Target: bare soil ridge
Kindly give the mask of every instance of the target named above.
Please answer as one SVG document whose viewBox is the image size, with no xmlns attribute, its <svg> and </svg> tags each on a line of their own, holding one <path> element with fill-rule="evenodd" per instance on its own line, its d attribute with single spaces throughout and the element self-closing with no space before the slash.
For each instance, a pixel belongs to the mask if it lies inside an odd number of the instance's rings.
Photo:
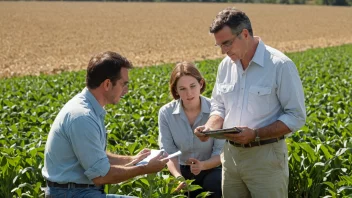
<svg viewBox="0 0 352 198">
<path fill-rule="evenodd" d="M 107 50 L 117 51 L 131 60 L 135 66 L 144 66 L 176 62 L 186 60 L 190 61 L 223 57 L 218 48 L 214 47 L 214 39 L 208 32 L 209 25 L 216 14 L 222 9 L 229 6 L 234 6 L 247 12 L 252 21 L 255 35 L 259 35 L 265 43 L 285 52 L 305 50 L 311 48 L 333 46 L 352 43 L 352 7 L 342 7 L 282 5 L 244 4 L 169 3 L 129 3 L 85 2 L 0 2 L 0 77 L 46 74 L 57 73 L 63 71 L 74 71 L 84 69 L 90 56 L 95 53 Z"/>
</svg>

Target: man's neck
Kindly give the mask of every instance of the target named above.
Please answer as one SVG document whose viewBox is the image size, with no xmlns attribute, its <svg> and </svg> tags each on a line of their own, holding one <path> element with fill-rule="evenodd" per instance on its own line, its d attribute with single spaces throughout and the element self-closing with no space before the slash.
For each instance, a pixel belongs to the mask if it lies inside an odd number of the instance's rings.
<svg viewBox="0 0 352 198">
<path fill-rule="evenodd" d="M 93 89 L 88 88 L 88 89 L 98 102 L 103 108 L 106 104 L 105 99 L 106 98 L 102 95 L 104 94 L 101 94 L 99 88 Z"/>
<path fill-rule="evenodd" d="M 250 62 L 253 58 L 255 54 L 257 47 L 259 43 L 259 39 L 255 37 L 252 38 L 254 39 L 251 39 L 249 43 L 249 47 L 248 51 L 244 57 L 244 58 L 240 60 L 244 71 L 245 70 L 248 68 Z"/>
</svg>

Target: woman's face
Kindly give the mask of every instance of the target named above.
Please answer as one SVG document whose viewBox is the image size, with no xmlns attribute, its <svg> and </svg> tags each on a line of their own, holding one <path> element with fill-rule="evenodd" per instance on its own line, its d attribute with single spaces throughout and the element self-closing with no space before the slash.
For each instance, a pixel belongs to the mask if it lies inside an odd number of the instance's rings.
<svg viewBox="0 0 352 198">
<path fill-rule="evenodd" d="M 199 101 L 200 93 L 201 95 L 200 91 L 203 85 L 203 81 L 199 82 L 198 83 L 197 79 L 192 76 L 187 75 L 179 78 L 176 85 L 176 90 L 182 101 L 184 105 L 198 105 Z"/>
</svg>

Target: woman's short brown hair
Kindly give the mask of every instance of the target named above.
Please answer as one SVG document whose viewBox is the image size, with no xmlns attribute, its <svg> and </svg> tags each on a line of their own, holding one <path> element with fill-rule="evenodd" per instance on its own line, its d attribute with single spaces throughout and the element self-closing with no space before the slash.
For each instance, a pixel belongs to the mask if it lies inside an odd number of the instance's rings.
<svg viewBox="0 0 352 198">
<path fill-rule="evenodd" d="M 203 85 L 200 91 L 200 93 L 203 93 L 206 87 L 206 83 L 204 79 L 199 71 L 193 63 L 189 62 L 179 62 L 181 63 L 177 63 L 172 72 L 171 75 L 169 83 L 169 86 L 172 97 L 176 100 L 180 98 L 180 97 L 177 93 L 176 88 L 178 80 L 183 76 L 191 76 L 195 78 L 196 78 L 199 83 L 203 80 Z"/>
</svg>

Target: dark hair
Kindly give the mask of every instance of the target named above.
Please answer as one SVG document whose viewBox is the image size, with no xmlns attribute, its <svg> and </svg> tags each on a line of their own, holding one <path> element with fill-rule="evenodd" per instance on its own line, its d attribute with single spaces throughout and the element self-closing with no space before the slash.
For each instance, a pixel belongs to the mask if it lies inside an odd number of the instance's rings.
<svg viewBox="0 0 352 198">
<path fill-rule="evenodd" d="M 180 62 L 182 63 L 177 63 L 172 72 L 171 75 L 169 83 L 169 86 L 171 94 L 175 100 L 180 98 L 180 97 L 177 93 L 176 88 L 178 80 L 183 76 L 191 76 L 195 78 L 196 78 L 199 83 L 203 80 L 203 85 L 200 91 L 200 93 L 203 93 L 206 87 L 206 83 L 204 79 L 199 71 L 195 66 L 193 63 L 187 62 Z"/>
<path fill-rule="evenodd" d="M 232 31 L 232 34 L 237 35 L 241 33 L 243 29 L 247 29 L 250 35 L 253 37 L 253 32 L 250 20 L 246 14 L 243 11 L 230 7 L 227 8 L 219 12 L 212 23 L 210 27 L 210 33 L 216 33 L 226 26 L 230 27 Z"/>
<path fill-rule="evenodd" d="M 129 69 L 133 68 L 133 66 L 131 62 L 126 59 L 126 58 L 115 52 L 107 51 L 95 55 L 91 58 L 88 64 L 87 70 L 86 81 L 86 86 L 91 89 L 94 89 L 100 86 L 101 83 L 107 79 L 109 79 L 112 83 L 115 86 L 117 79 L 118 81 L 121 77 L 120 72 L 122 67 L 125 68 Z"/>
</svg>

